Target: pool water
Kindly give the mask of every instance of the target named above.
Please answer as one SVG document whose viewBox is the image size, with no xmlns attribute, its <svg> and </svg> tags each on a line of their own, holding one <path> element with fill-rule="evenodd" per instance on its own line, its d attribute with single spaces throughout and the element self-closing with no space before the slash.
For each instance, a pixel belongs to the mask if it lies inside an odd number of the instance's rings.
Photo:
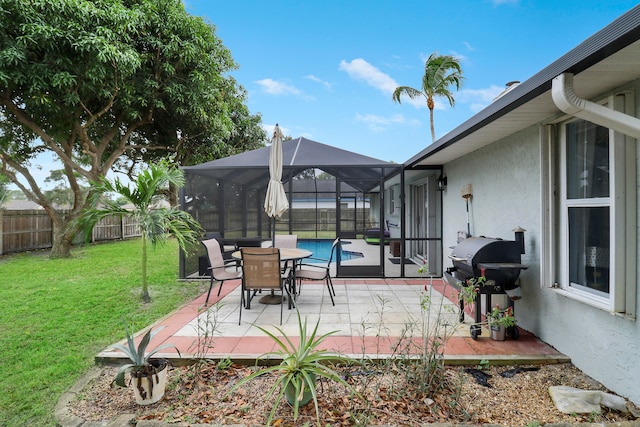
<svg viewBox="0 0 640 427">
<path fill-rule="evenodd" d="M 325 239 L 300 239 L 297 244 L 297 248 L 309 250 L 313 253 L 312 257 L 315 258 L 327 259 L 330 257 L 333 240 Z M 362 257 L 363 255 L 357 252 L 348 251 L 344 249 L 344 246 L 348 244 L 348 242 L 342 242 L 338 247 L 342 251 L 340 252 L 341 260 L 343 261 Z M 313 260 L 306 260 L 303 262 L 316 263 L 323 263 L 323 261 Z M 332 261 L 333 262 L 337 261 L 335 256 Z"/>
</svg>

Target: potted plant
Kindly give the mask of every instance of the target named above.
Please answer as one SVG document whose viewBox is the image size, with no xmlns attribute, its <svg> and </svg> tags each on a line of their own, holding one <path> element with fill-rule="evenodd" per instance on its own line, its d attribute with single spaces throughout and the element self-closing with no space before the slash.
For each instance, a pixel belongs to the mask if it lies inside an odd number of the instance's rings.
<svg viewBox="0 0 640 427">
<path fill-rule="evenodd" d="M 507 328 L 514 328 L 516 323 L 512 307 L 509 307 L 505 309 L 500 309 L 499 305 L 494 306 L 491 311 L 491 312 L 487 314 L 487 319 L 491 332 L 491 338 L 495 340 L 505 340 L 505 333 Z"/>
<path fill-rule="evenodd" d="M 137 404 L 147 405 L 158 402 L 164 396 L 166 384 L 168 360 L 164 359 L 150 359 L 162 349 L 171 348 L 175 348 L 179 356 L 181 356 L 178 348 L 170 344 L 163 344 L 147 352 L 147 348 L 151 339 L 163 328 L 159 328 L 153 331 L 149 328 L 136 348 L 133 332 L 125 322 L 125 329 L 127 341 L 127 346 L 120 344 L 115 344 L 113 347 L 123 352 L 132 362 L 124 365 L 119 368 L 114 381 L 115 384 L 122 387 L 126 387 L 125 374 L 131 372 L 131 378 L 134 382 L 134 393 Z"/>
<path fill-rule="evenodd" d="M 297 309 L 299 336 L 299 344 L 295 344 L 280 327 L 275 327 L 283 338 L 279 338 L 269 331 L 255 324 L 255 326 L 270 337 L 281 350 L 264 354 L 263 356 L 281 358 L 281 363 L 255 372 L 242 379 L 231 389 L 229 393 L 251 380 L 268 373 L 277 373 L 276 381 L 269 391 L 267 397 L 271 398 L 277 392 L 276 399 L 267 421 L 269 426 L 277 409 L 284 397 L 294 410 L 294 421 L 298 416 L 299 408 L 313 400 L 317 418 L 317 425 L 320 425 L 318 404 L 316 390 L 316 379 L 320 377 L 335 381 L 345 386 L 357 394 L 356 390 L 328 365 L 337 360 L 351 360 L 319 348 L 323 341 L 329 336 L 338 331 L 332 331 L 319 336 L 317 335 L 320 319 L 316 324 L 312 332 L 307 336 L 307 320 L 302 321 Z"/>
<path fill-rule="evenodd" d="M 458 299 L 462 304 L 461 307 L 470 305 L 475 303 L 477 297 L 480 292 L 480 286 L 483 286 L 486 282 L 486 277 L 480 276 L 481 277 L 467 279 L 465 283 L 459 282 L 458 283 L 459 288 Z"/>
</svg>

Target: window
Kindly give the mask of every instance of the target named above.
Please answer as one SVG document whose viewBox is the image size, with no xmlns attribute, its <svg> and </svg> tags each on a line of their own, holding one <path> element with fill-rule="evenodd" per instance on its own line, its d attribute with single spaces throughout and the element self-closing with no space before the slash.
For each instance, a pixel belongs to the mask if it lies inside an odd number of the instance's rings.
<svg viewBox="0 0 640 427">
<path fill-rule="evenodd" d="M 581 120 L 565 124 L 566 134 L 564 145 L 564 186 L 563 211 L 567 238 L 566 256 L 568 260 L 568 282 L 570 286 L 605 297 L 610 293 L 609 259 L 610 255 L 610 182 L 609 129 Z"/>
<path fill-rule="evenodd" d="M 636 248 L 635 244 L 636 190 L 635 140 L 605 127 L 580 119 L 575 119 L 558 125 L 559 137 L 555 152 L 559 161 L 555 175 L 555 185 L 558 191 L 554 204 L 558 226 L 549 237 L 555 241 L 548 249 L 548 260 L 556 274 L 551 274 L 558 286 L 560 291 L 570 297 L 609 311 L 635 317 L 636 274 L 635 270 Z M 623 110 L 628 99 L 623 95 L 610 98 L 610 104 Z"/>
<path fill-rule="evenodd" d="M 390 187 L 389 194 L 389 214 L 395 214 L 396 208 L 396 198 L 397 196 L 396 191 L 396 187 L 395 185 Z"/>
</svg>

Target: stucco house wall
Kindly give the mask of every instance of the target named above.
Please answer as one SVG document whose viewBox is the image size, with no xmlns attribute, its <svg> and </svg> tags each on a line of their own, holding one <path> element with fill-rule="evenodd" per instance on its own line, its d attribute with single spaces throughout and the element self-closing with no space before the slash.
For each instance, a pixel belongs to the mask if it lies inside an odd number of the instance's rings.
<svg viewBox="0 0 640 427">
<path fill-rule="evenodd" d="M 542 122 L 448 163 L 443 166 L 448 180 L 447 190 L 443 195 L 443 243 L 446 267 L 452 263 L 447 262 L 448 248 L 456 245 L 458 231 L 467 229 L 467 217 L 464 199 L 461 194 L 462 187 L 471 183 L 473 190 L 470 206 L 471 234 L 512 240 L 514 236 L 512 230 L 518 226 L 525 228 L 525 252 L 521 261 L 530 267 L 520 275 L 523 298 L 515 303 L 515 312 L 518 325 L 570 357 L 576 366 L 603 384 L 636 404 L 640 404 L 640 366 L 637 362 L 640 352 L 640 324 L 634 319 L 624 318 L 570 298 L 541 282 L 543 253 L 543 203 L 544 191 L 541 173 L 546 163 L 542 158 Z M 640 111 L 640 83 L 635 81 L 636 111 Z M 633 173 L 637 174 L 639 161 L 636 157 L 636 167 Z M 640 297 L 636 296 L 636 306 L 640 308 Z M 637 183 L 635 191 L 640 187 Z"/>
</svg>

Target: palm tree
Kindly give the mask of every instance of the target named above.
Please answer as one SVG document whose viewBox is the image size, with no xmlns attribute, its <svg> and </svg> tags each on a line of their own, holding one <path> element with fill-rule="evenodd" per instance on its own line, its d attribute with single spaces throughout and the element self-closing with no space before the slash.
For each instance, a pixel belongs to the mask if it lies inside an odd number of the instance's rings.
<svg viewBox="0 0 640 427">
<path fill-rule="evenodd" d="M 100 219 L 113 215 L 125 215 L 133 218 L 141 229 L 142 253 L 141 261 L 142 285 L 141 298 L 146 302 L 150 301 L 147 280 L 147 245 L 149 241 L 154 249 L 158 243 L 164 244 L 169 236 L 175 237 L 181 249 L 186 251 L 197 242 L 203 231 L 199 223 L 189 214 L 174 207 L 167 208 L 159 206 L 160 193 L 167 191 L 169 183 L 181 188 L 185 181 L 183 172 L 174 166 L 167 160 L 163 160 L 155 164 L 152 164 L 138 175 L 133 190 L 127 185 L 123 185 L 117 178 L 112 182 L 104 178 L 99 182 L 92 184 L 89 197 L 92 208 L 85 211 L 81 217 L 80 221 L 82 228 L 89 235 L 94 226 Z M 104 199 L 105 193 L 115 193 L 118 198 L 118 202 Z M 129 204 L 133 205 L 133 210 L 124 209 L 119 203 L 124 200 Z M 100 204 L 99 208 L 95 207 Z"/>
<path fill-rule="evenodd" d="M 425 63 L 425 70 L 422 80 L 422 86 L 421 90 L 406 86 L 401 86 L 396 88 L 393 93 L 392 98 L 395 102 L 401 103 L 401 95 L 405 94 L 412 99 L 423 96 L 426 98 L 428 107 L 430 112 L 430 122 L 432 141 L 435 142 L 435 132 L 433 116 L 434 105 L 434 96 L 446 97 L 449 102 L 450 106 L 454 106 L 455 100 L 450 88 L 455 85 L 456 91 L 461 87 L 463 78 L 461 68 L 457 58 L 447 55 L 439 55 L 434 51 L 429 57 Z"/>
</svg>

